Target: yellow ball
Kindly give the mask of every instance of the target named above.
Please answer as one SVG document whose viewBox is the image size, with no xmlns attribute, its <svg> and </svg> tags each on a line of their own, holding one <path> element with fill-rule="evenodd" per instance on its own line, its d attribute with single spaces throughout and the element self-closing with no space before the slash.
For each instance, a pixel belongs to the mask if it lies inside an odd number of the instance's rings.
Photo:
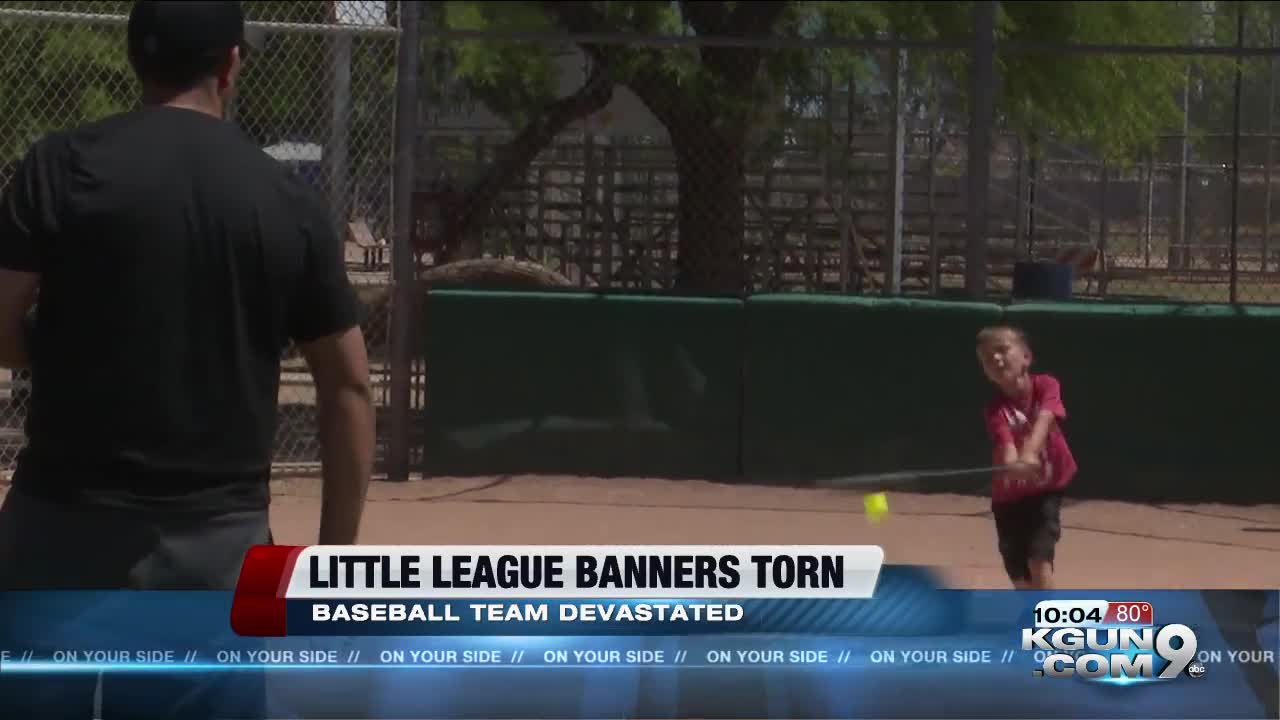
<svg viewBox="0 0 1280 720">
<path fill-rule="evenodd" d="M 867 517 L 873 522 L 878 522 L 888 514 L 889 510 L 887 496 L 883 493 L 876 493 L 865 496 L 864 501 L 864 507 Z"/>
</svg>

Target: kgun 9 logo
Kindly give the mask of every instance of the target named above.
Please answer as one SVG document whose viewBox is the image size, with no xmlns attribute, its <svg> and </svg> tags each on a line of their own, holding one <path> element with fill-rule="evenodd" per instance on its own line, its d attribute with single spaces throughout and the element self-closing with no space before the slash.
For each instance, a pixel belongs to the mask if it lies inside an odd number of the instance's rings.
<svg viewBox="0 0 1280 720">
<path fill-rule="evenodd" d="M 1026 628 L 1022 630 L 1022 650 L 1034 652 L 1039 666 L 1033 669 L 1034 676 L 1061 678 L 1076 676 L 1088 679 L 1130 679 L 1137 680 L 1174 679 L 1186 671 L 1192 677 L 1203 676 L 1203 666 L 1195 662 L 1198 640 L 1194 631 L 1184 624 L 1170 624 L 1157 628 Z M 1164 665 L 1157 670 L 1157 659 Z"/>
</svg>

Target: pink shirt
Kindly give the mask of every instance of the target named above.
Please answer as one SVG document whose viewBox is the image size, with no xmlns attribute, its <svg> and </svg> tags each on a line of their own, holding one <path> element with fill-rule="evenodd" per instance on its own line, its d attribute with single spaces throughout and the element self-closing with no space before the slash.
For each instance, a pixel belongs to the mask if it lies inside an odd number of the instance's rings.
<svg viewBox="0 0 1280 720">
<path fill-rule="evenodd" d="M 986 425 L 993 444 L 993 465 L 1004 464 L 1003 448 L 1011 442 L 1020 450 L 1031 432 L 1035 418 L 1043 411 L 1051 412 L 1058 421 L 1050 430 L 1040 455 L 1041 471 L 1035 476 L 1016 478 L 1006 472 L 997 472 L 993 479 L 992 502 L 997 503 L 1009 502 L 1032 495 L 1063 490 L 1071 481 L 1078 468 L 1059 424 L 1068 416 L 1062 401 L 1059 382 L 1050 375 L 1032 374 L 1031 379 L 1031 395 L 1026 403 L 1000 394 L 987 405 L 985 413 Z"/>
</svg>

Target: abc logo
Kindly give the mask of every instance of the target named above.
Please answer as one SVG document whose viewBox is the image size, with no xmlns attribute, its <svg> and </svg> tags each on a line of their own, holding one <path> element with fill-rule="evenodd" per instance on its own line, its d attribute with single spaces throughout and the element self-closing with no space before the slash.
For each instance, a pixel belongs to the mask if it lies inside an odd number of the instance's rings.
<svg viewBox="0 0 1280 720">
<path fill-rule="evenodd" d="M 1189 664 L 1186 671 L 1189 676 L 1196 679 L 1203 677 L 1207 670 L 1206 665 L 1197 661 Z"/>
</svg>

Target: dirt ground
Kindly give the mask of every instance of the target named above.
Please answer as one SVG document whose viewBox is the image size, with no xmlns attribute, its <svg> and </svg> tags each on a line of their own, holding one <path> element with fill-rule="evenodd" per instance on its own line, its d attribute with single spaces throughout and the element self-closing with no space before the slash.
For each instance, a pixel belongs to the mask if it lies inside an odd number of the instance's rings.
<svg viewBox="0 0 1280 720">
<path fill-rule="evenodd" d="M 434 478 L 401 484 L 375 482 L 371 489 L 360 542 L 372 544 L 876 544 L 885 548 L 886 562 L 937 567 L 950 587 L 999 590 L 1008 586 L 995 546 L 994 529 L 986 500 L 973 496 L 890 494 L 891 515 L 877 526 L 863 515 L 861 494 L 845 491 L 780 488 L 683 481 L 516 476 L 478 479 Z M 1251 506 L 1199 505 L 1148 506 L 1110 502 L 1068 502 L 1063 511 L 1063 535 L 1057 563 L 1058 583 L 1063 589 L 1259 589 L 1280 587 L 1280 505 Z M 318 518 L 319 481 L 311 478 L 277 480 L 272 512 L 277 543 L 314 544 Z"/>
</svg>

